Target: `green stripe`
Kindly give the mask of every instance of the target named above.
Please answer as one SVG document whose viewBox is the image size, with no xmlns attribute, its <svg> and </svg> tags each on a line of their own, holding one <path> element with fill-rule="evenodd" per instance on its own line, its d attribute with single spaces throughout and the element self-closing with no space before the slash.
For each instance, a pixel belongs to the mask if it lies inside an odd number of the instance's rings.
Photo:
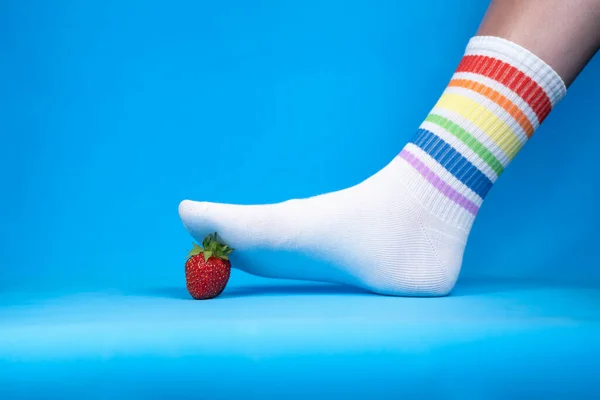
<svg viewBox="0 0 600 400">
<path fill-rule="evenodd" d="M 452 134 L 464 143 L 478 155 L 495 171 L 498 176 L 502 174 L 504 167 L 498 159 L 479 141 L 465 130 L 458 125 L 443 117 L 435 114 L 429 114 L 426 119 L 426 121 L 436 124 Z"/>
</svg>

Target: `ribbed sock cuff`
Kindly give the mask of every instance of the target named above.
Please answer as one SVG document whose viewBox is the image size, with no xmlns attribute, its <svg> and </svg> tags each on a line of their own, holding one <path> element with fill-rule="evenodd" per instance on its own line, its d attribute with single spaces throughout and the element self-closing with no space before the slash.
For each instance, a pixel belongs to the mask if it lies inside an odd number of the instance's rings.
<svg viewBox="0 0 600 400">
<path fill-rule="evenodd" d="M 410 164 L 413 172 L 406 174 L 405 182 L 413 191 L 415 195 L 432 213 L 445 220 L 451 221 L 462 227 L 469 228 L 486 195 L 500 175 L 532 135 L 536 129 L 566 93 L 566 86 L 558 74 L 545 62 L 522 46 L 501 38 L 488 36 L 478 36 L 470 40 L 460 63 L 447 88 L 412 140 L 400 154 L 400 158 Z"/>
<path fill-rule="evenodd" d="M 544 61 L 527 49 L 515 43 L 503 38 L 492 36 L 477 36 L 470 39 L 464 55 L 476 54 L 481 55 L 488 55 L 501 60 L 507 62 L 533 79 L 543 88 L 554 106 L 566 95 L 567 88 L 561 77 Z"/>
</svg>

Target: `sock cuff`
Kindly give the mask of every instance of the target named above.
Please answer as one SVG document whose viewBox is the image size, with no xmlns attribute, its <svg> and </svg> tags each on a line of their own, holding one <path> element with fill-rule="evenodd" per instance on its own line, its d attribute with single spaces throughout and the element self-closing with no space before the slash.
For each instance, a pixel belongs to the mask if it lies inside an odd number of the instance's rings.
<svg viewBox="0 0 600 400">
<path fill-rule="evenodd" d="M 446 89 L 411 141 L 399 155 L 405 166 L 410 166 L 412 173 L 404 172 L 405 181 L 422 204 L 438 217 L 468 229 L 491 187 L 559 101 L 566 93 L 566 86 L 558 74 L 546 63 L 527 49 L 505 39 L 489 36 L 478 36 L 471 39 L 459 64 Z"/>
<path fill-rule="evenodd" d="M 536 82 L 544 91 L 551 102 L 553 107 L 566 95 L 567 89 L 563 80 L 553 68 L 533 53 L 525 48 L 513 42 L 503 38 L 492 36 L 476 36 L 471 38 L 466 48 L 465 55 L 482 55 L 491 57 L 507 63 L 518 69 Z"/>
</svg>

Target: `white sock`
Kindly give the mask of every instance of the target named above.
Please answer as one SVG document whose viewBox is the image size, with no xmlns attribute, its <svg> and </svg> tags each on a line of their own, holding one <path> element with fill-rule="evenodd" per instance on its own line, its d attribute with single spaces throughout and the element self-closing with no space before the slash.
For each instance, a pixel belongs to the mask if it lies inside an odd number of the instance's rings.
<svg viewBox="0 0 600 400">
<path fill-rule="evenodd" d="M 179 207 L 180 218 L 192 236 L 200 242 L 206 234 L 216 231 L 227 244 L 235 248 L 240 255 L 249 255 L 251 260 L 236 266 L 250 273 L 269 277 L 332 282 L 353 285 L 379 294 L 417 296 L 436 296 L 448 294 L 454 286 L 461 268 L 464 249 L 475 216 L 492 185 L 566 91 L 563 81 L 547 64 L 525 49 L 509 41 L 493 37 L 475 37 L 469 43 L 465 55 L 448 87 L 413 139 L 386 167 L 358 185 L 339 191 L 300 200 L 292 200 L 277 204 L 244 206 L 184 200 Z M 269 262 L 263 257 L 252 258 L 253 250 L 267 249 L 281 253 L 299 253 L 313 259 L 313 263 L 287 263 Z"/>
</svg>

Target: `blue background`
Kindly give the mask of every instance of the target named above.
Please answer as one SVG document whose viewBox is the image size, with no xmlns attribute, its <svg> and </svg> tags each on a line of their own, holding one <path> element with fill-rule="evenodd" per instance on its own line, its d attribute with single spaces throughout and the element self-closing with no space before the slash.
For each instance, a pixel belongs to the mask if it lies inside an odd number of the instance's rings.
<svg viewBox="0 0 600 400">
<path fill-rule="evenodd" d="M 132 281 L 182 283 L 181 262 L 191 241 L 178 220 L 177 205 L 182 198 L 240 203 L 262 203 L 307 196 L 347 187 L 373 174 L 399 152 L 442 92 L 486 8 L 485 2 L 464 0 L 457 2 L 287 1 L 156 2 L 152 1 L 3 1 L 0 11 L 2 100 L 0 171 L 2 175 L 0 285 L 121 286 Z M 600 224 L 597 153 L 600 142 L 600 119 L 596 118 L 600 101 L 600 59 L 595 59 L 575 82 L 564 99 L 491 192 L 475 224 L 465 256 L 463 276 L 484 275 L 509 277 L 600 278 L 596 251 Z"/>
<path fill-rule="evenodd" d="M 184 302 L 183 259 L 192 242 L 178 219 L 177 205 L 183 198 L 251 204 L 303 197 L 347 187 L 373 174 L 398 153 L 440 96 L 488 5 L 478 0 L 409 2 L 391 1 L 175 1 L 61 1 L 5 0 L 0 3 L 0 344 L 0 394 L 27 393 L 27 385 L 81 396 L 92 382 L 117 384 L 94 389 L 98 397 L 139 393 L 139 382 L 154 382 L 143 395 L 167 396 L 176 385 L 182 395 L 196 380 L 182 371 L 202 371 L 210 380 L 211 399 L 221 390 L 219 377 L 237 372 L 242 386 L 229 388 L 232 396 L 268 373 L 276 378 L 275 392 L 284 393 L 295 376 L 312 373 L 312 385 L 296 392 L 307 394 L 325 384 L 341 385 L 349 373 L 356 377 L 346 389 L 355 394 L 389 390 L 384 382 L 399 382 L 398 369 L 409 384 L 396 394 L 410 395 L 419 386 L 431 397 L 459 398 L 465 386 L 476 399 L 495 383 L 513 398 L 520 383 L 535 385 L 536 393 L 584 394 L 594 386 L 592 376 L 570 370 L 590 371 L 600 351 L 597 345 L 600 295 L 594 287 L 600 279 L 597 248 L 600 235 L 600 195 L 597 160 L 600 143 L 600 58 L 593 60 L 490 193 L 476 221 L 468 246 L 457 294 L 447 299 L 395 299 L 363 295 L 350 289 L 268 282 L 234 271 L 229 298 L 209 303 Z M 531 286 L 520 282 L 543 280 L 572 286 L 584 281 L 592 290 Z M 496 286 L 463 286 L 462 282 L 488 280 Z M 446 379 L 431 386 L 430 374 Z M 470 378 L 482 370 L 486 375 L 474 383 Z M 361 315 L 370 318 L 365 332 Z M 503 384 L 516 376 L 517 386 Z M 549 348 L 556 363 L 547 363 Z M 349 365 L 362 365 L 361 375 Z"/>
</svg>

